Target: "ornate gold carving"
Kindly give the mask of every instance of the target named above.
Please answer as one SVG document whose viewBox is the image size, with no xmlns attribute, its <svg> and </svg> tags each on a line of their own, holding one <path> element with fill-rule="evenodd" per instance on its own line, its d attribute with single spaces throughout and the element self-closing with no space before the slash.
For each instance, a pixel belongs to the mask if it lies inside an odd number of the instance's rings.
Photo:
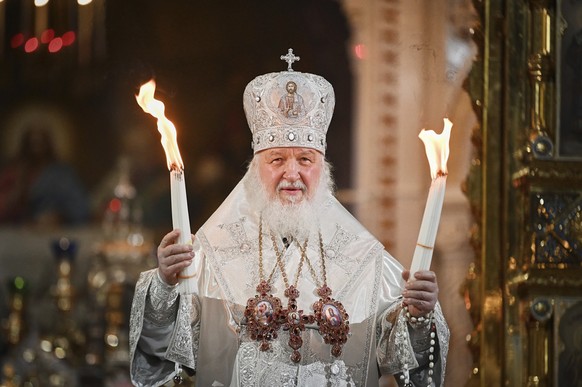
<svg viewBox="0 0 582 387">
<path fill-rule="evenodd" d="M 540 297 L 542 298 L 537 298 L 531 301 L 530 306 L 530 312 L 533 318 L 538 321 L 543 322 L 547 321 L 552 315 L 553 311 L 553 302 L 545 297 Z"/>
<path fill-rule="evenodd" d="M 531 194 L 531 222 L 530 226 L 532 242 L 532 264 L 545 265 L 575 265 L 582 266 L 582 240 L 576 231 L 582 218 L 582 194 L 575 192 L 562 192 L 558 193 L 545 191 Z"/>
<path fill-rule="evenodd" d="M 539 185 L 556 187 L 559 186 L 573 188 L 579 191 L 582 187 L 582 169 L 579 162 L 574 162 L 544 161 L 543 163 L 535 162 L 518 170 L 513 174 L 512 178 L 514 186 L 519 187 L 527 185 Z"/>
<path fill-rule="evenodd" d="M 529 142 L 525 146 L 530 148 L 534 158 L 544 159 L 551 158 L 554 154 L 555 131 L 553 127 L 554 123 L 554 108 L 550 102 L 555 101 L 555 70 L 554 45 L 551 35 L 555 21 L 550 10 L 550 5 L 548 1 L 530 1 L 531 15 L 530 21 L 532 29 L 530 43 L 531 50 L 528 66 L 531 82 L 531 110 Z"/>
<path fill-rule="evenodd" d="M 555 297 L 577 294 L 582 290 L 582 215 L 579 208 L 582 197 L 582 164 L 576 160 L 559 159 L 554 148 L 559 136 L 557 132 L 557 34 L 562 33 L 564 26 L 558 17 L 557 2 L 548 0 L 532 0 L 524 2 L 501 2 L 473 0 L 482 28 L 476 29 L 473 36 L 480 52 L 466 85 L 471 96 L 479 127 L 475 129 L 472 137 L 475 153 L 463 190 L 470 203 L 475 222 L 470 234 L 476 257 L 461 291 L 475 327 L 467 341 L 474 357 L 474 371 L 468 385 L 552 385 L 557 372 L 552 347 L 554 319 L 553 304 Z"/>
</svg>

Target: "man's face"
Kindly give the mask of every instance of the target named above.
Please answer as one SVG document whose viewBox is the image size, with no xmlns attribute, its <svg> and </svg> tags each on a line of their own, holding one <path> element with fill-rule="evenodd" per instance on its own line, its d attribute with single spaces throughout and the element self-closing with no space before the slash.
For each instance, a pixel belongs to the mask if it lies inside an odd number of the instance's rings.
<svg viewBox="0 0 582 387">
<path fill-rule="evenodd" d="M 308 148 L 271 148 L 258 153 L 259 177 L 271 198 L 277 198 L 284 204 L 298 203 L 305 199 L 312 199 L 318 186 L 323 168 L 323 158 L 322 154 L 315 150 Z"/>
<path fill-rule="evenodd" d="M 287 92 L 291 94 L 295 92 L 296 88 L 296 87 L 295 83 L 291 82 L 288 82 L 286 86 Z"/>
</svg>

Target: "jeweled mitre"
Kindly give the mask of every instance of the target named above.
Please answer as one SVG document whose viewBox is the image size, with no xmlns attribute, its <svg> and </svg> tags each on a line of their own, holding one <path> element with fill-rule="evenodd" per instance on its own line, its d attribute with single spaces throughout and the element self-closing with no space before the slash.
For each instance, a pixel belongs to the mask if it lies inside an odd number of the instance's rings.
<svg viewBox="0 0 582 387">
<path fill-rule="evenodd" d="M 325 155 L 326 147 L 326 135 L 333 113 L 335 102 L 335 97 L 332 85 L 322 77 L 314 74 L 298 72 L 291 69 L 291 65 L 294 60 L 288 61 L 289 56 L 282 56 L 281 59 L 287 58 L 288 70 L 258 76 L 249 83 L 245 89 L 243 97 L 243 104 L 246 116 L 252 135 L 252 145 L 254 153 L 270 148 L 279 147 L 304 147 L 316 149 Z M 288 51 L 292 56 L 292 49 Z"/>
</svg>

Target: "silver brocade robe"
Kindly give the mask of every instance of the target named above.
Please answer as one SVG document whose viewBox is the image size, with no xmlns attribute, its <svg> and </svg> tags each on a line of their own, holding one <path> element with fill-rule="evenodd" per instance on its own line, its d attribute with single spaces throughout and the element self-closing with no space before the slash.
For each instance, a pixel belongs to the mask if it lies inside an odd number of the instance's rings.
<svg viewBox="0 0 582 387">
<path fill-rule="evenodd" d="M 248 334 L 244 323 L 244 311 L 248 299 L 254 297 L 259 280 L 258 267 L 258 214 L 250 209 L 242 181 L 196 234 L 194 264 L 197 293 L 191 296 L 178 295 L 177 287 L 170 287 L 162 283 L 154 270 L 142 273 L 136 287 L 130 322 L 130 351 L 132 380 L 135 385 L 144 386 L 162 385 L 171 380 L 181 366 L 196 370 L 196 386 L 378 386 L 378 374 L 394 374 L 398 383 L 403 385 L 405 370 L 410 370 L 410 380 L 415 385 L 442 385 L 448 349 L 449 332 L 438 303 L 433 317 L 436 327 L 436 344 L 431 346 L 428 326 L 413 327 L 406 321 L 401 305 L 402 280 L 400 264 L 386 252 L 381 244 L 332 196 L 326 204 L 320 223 L 325 253 L 328 285 L 333 292 L 331 297 L 342 303 L 349 316 L 350 335 L 340 358 L 334 358 L 315 325 L 307 328 L 302 334 L 301 361 L 297 365 L 290 360 L 291 350 L 287 343 L 290 335 L 281 329 L 270 351 L 262 352 Z M 313 313 L 312 305 L 319 299 L 316 293 L 317 284 L 305 263 L 297 286 L 300 291 L 297 306 L 307 314 Z M 297 243 L 293 242 L 285 251 L 283 258 L 289 281 L 294 283 L 301 255 Z M 309 238 L 307 255 L 320 283 L 322 276 L 319 239 L 316 229 Z M 275 266 L 276 258 L 269 234 L 263 236 L 264 269 L 267 276 Z M 285 285 L 279 270 L 275 270 L 272 292 L 286 308 Z M 431 347 L 435 349 L 433 362 L 429 360 Z M 284 250 L 281 241 L 278 250 Z"/>
</svg>

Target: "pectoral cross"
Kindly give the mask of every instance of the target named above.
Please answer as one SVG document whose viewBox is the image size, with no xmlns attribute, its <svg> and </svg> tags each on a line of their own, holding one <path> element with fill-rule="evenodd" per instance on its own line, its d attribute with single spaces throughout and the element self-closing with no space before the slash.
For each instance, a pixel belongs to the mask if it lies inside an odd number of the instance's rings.
<svg viewBox="0 0 582 387">
<path fill-rule="evenodd" d="M 285 61 L 288 65 L 287 71 L 294 71 L 292 68 L 292 64 L 296 61 L 300 61 L 300 57 L 293 54 L 293 49 L 289 48 L 287 54 L 285 55 L 281 55 L 280 59 Z"/>
<path fill-rule="evenodd" d="M 302 334 L 306 328 L 305 324 L 310 324 L 315 322 L 315 315 L 306 315 L 303 311 L 298 309 L 297 299 L 299 296 L 299 290 L 292 285 L 286 289 L 284 293 L 289 300 L 287 308 L 281 310 L 279 318 L 282 322 L 283 329 L 289 331 L 289 339 L 288 344 L 293 350 L 290 358 L 294 363 L 298 363 L 301 359 L 301 355 L 299 351 L 303 343 Z"/>
</svg>

